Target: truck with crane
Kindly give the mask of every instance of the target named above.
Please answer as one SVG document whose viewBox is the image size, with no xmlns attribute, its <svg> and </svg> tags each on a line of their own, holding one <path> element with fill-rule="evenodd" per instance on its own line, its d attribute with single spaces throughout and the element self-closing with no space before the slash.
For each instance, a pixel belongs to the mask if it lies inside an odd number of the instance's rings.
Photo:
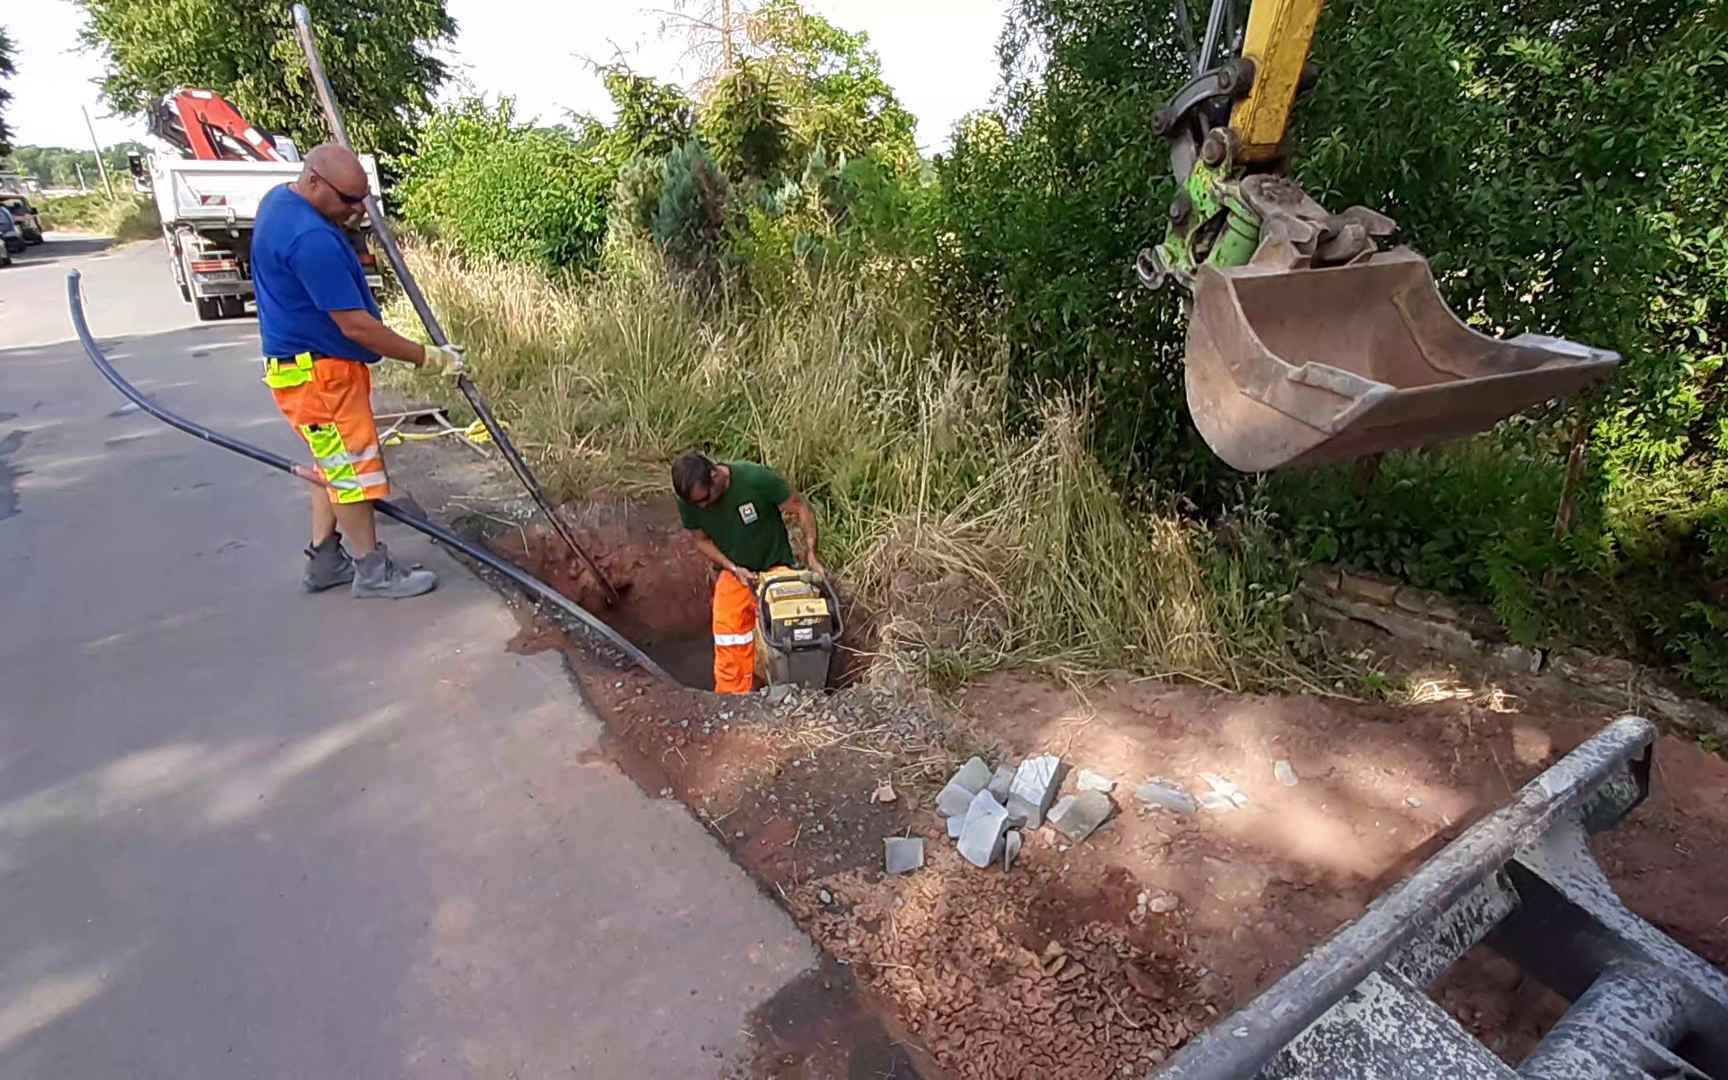
<svg viewBox="0 0 1728 1080">
<path fill-rule="evenodd" d="M 152 136 L 173 149 L 130 161 L 131 170 L 138 183 L 149 188 L 159 212 L 163 240 L 175 281 L 184 300 L 194 304 L 201 321 L 243 316 L 254 293 L 250 263 L 252 227 L 260 200 L 270 189 L 296 178 L 301 170 L 299 150 L 289 138 L 260 131 L 223 98 L 209 90 L 181 89 L 161 103 L 148 120 Z M 382 288 L 382 275 L 370 248 L 371 224 L 366 220 L 347 230 L 375 292 Z M 381 190 L 374 160 L 369 154 L 360 156 L 374 194 Z"/>
</svg>

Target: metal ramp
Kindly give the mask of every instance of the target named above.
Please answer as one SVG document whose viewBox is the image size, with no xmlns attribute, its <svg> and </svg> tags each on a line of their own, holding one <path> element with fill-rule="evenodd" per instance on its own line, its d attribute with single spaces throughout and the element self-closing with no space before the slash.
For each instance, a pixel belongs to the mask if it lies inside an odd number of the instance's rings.
<svg viewBox="0 0 1728 1080">
<path fill-rule="evenodd" d="M 1163 1080 L 1728 1080 L 1728 977 L 1626 909 L 1586 847 L 1587 836 L 1614 826 L 1648 794 L 1655 730 L 1646 719 L 1624 716 L 1524 787 L 1514 802 L 1478 822 L 1241 1010 L 1220 1020 L 1154 1075 Z M 1573 1004 L 1517 1070 L 1505 1065 L 1428 997 L 1424 989 L 1469 949 L 1483 940 Z"/>
</svg>

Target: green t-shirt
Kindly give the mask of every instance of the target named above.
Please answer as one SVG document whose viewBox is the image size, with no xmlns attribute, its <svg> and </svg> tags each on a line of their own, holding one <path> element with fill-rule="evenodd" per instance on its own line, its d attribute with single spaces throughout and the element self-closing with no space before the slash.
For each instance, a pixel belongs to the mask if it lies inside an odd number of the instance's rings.
<svg viewBox="0 0 1728 1080">
<path fill-rule="evenodd" d="M 677 499 L 683 527 L 704 532 L 729 560 L 748 570 L 763 571 L 778 566 L 796 566 L 790 538 L 779 508 L 792 494 L 790 486 L 779 474 L 766 467 L 746 462 L 720 462 L 731 470 L 731 482 L 725 494 L 708 508 Z"/>
</svg>

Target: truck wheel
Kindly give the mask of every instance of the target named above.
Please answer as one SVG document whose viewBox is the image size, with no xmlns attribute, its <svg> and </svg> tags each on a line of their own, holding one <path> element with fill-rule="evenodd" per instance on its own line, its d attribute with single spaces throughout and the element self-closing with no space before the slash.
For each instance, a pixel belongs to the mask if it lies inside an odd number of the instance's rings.
<svg viewBox="0 0 1728 1080">
<path fill-rule="evenodd" d="M 219 310 L 222 318 L 245 318 L 245 298 L 236 296 L 220 298 Z"/>
<path fill-rule="evenodd" d="M 224 316 L 221 297 L 199 297 L 194 300 L 199 321 L 216 321 Z"/>
</svg>

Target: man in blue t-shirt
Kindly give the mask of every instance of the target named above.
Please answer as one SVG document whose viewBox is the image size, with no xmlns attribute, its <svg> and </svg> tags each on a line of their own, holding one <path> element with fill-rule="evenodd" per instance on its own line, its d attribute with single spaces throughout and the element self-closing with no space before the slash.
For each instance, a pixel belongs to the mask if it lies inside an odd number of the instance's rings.
<svg viewBox="0 0 1728 1080">
<path fill-rule="evenodd" d="M 385 327 L 354 247 L 342 227 L 360 215 L 370 182 L 357 156 L 343 147 L 325 144 L 308 153 L 299 179 L 269 191 L 260 203 L 253 230 L 251 263 L 266 372 L 264 378 L 280 409 L 308 444 L 326 490 L 313 492 L 311 539 L 302 585 L 310 592 L 350 583 L 351 596 L 397 598 L 425 593 L 437 585 L 432 571 L 398 566 L 376 539 L 372 500 L 384 498 L 389 489 L 370 403 L 370 365 L 385 357 L 454 376 L 466 370 L 463 351 L 457 346 L 422 346 Z M 352 557 L 342 545 L 344 534 L 352 546 Z"/>
</svg>

